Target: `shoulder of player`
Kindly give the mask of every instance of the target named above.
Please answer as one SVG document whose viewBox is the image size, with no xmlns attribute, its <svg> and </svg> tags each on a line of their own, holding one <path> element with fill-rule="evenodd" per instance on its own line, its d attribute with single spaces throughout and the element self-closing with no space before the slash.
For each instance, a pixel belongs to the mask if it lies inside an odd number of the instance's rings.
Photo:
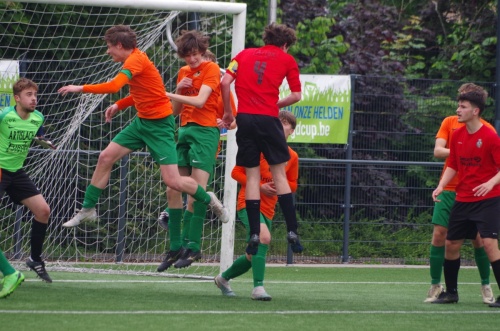
<svg viewBox="0 0 500 331">
<path fill-rule="evenodd" d="M 9 106 L 11 107 L 6 107 L 0 110 L 0 121 L 1 121 L 9 114 L 13 111 L 15 111 L 15 106 Z"/>
<path fill-rule="evenodd" d="M 40 111 L 35 109 L 35 111 L 33 113 L 34 116 L 38 116 L 42 121 L 44 120 L 44 116 Z"/>
<path fill-rule="evenodd" d="M 143 65 L 146 64 L 150 64 L 154 65 L 152 61 L 151 61 L 146 53 L 137 48 L 132 51 L 132 52 L 127 58 L 124 62 L 123 66 L 124 68 L 128 65 L 133 64 L 139 64 L 139 63 Z"/>
</svg>

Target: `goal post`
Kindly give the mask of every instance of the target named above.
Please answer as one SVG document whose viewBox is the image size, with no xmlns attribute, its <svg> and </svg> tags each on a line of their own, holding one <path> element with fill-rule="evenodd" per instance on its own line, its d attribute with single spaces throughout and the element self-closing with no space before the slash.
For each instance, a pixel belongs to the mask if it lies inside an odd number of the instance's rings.
<svg viewBox="0 0 500 331">
<path fill-rule="evenodd" d="M 88 84 L 106 81 L 113 78 L 121 67 L 106 56 L 106 46 L 102 39 L 104 31 L 113 25 L 122 24 L 130 25 L 138 34 L 138 47 L 147 53 L 164 78 L 167 90 L 173 90 L 177 70 L 184 64 L 176 55 L 170 43 L 183 31 L 196 27 L 211 36 L 209 49 L 215 54 L 221 68 L 225 68 L 231 58 L 244 48 L 246 16 L 246 4 L 220 1 L 124 0 L 15 0 L 0 3 L 0 26 L 5 31 L 0 37 L 0 61 L 18 61 L 20 75 L 32 79 L 39 85 L 39 107 L 46 118 L 46 134 L 59 148 L 53 151 L 32 147 L 25 166 L 28 173 L 38 186 L 52 209 L 44 251 L 49 270 L 91 270 L 99 272 L 113 272 L 119 268 L 104 265 L 121 262 L 120 272 L 155 274 L 155 265 L 161 262 L 168 244 L 168 235 L 159 228 L 155 219 L 166 204 L 165 189 L 157 166 L 145 150 L 138 151 L 123 159 L 113 168 L 109 184 L 103 192 L 97 208 L 100 219 L 94 224 L 83 224 L 75 229 L 65 229 L 61 226 L 81 205 L 85 188 L 89 183 L 99 154 L 111 140 L 136 115 L 133 109 L 125 110 L 109 124 L 103 123 L 102 112 L 113 102 L 124 95 L 100 95 L 78 94 L 62 97 L 57 94 L 57 89 L 66 84 Z M 197 267 L 172 271 L 168 270 L 167 275 L 180 276 L 209 277 L 228 268 L 233 261 L 237 184 L 231 177 L 237 149 L 234 130 L 228 132 L 214 176 L 214 181 L 209 188 L 222 198 L 231 215 L 229 222 L 224 224 L 212 217 L 205 222 L 202 247 L 204 263 L 199 263 Z M 24 208 L 17 207 L 4 197 L 1 204 L 0 245 L 8 257 L 17 260 L 19 265 L 29 256 L 29 235 L 32 215 Z M 6 76 L 0 71 L 0 84 Z"/>
</svg>

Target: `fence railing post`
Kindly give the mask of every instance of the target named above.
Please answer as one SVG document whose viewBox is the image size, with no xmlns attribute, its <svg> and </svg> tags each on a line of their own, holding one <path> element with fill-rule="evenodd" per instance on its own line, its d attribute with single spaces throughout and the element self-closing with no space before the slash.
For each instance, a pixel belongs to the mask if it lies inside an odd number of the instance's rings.
<svg viewBox="0 0 500 331">
<path fill-rule="evenodd" d="M 344 219 L 343 226 L 344 224 L 343 239 L 342 262 L 347 264 L 349 261 L 349 250 L 350 212 L 352 207 L 351 204 L 352 164 L 350 161 L 346 166 L 345 177 L 344 202 Z M 356 75 L 350 75 L 351 83 L 351 104 L 349 124 L 348 139 L 346 149 L 346 160 L 352 160 L 353 149 L 352 145 L 354 132 L 353 131 L 353 127 L 354 107 L 355 85 Z"/>
</svg>

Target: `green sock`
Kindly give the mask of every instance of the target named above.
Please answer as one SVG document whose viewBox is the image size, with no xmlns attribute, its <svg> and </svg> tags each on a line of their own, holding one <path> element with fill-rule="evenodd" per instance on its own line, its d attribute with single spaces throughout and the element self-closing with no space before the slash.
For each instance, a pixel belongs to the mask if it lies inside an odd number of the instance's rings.
<svg viewBox="0 0 500 331">
<path fill-rule="evenodd" d="M 200 251 L 201 243 L 201 235 L 202 237 L 204 218 L 205 220 L 207 206 L 199 201 L 194 201 L 193 206 L 193 216 L 191 220 L 189 232 L 189 241 L 188 248 L 195 252 Z"/>
<path fill-rule="evenodd" d="M 182 229 L 182 247 L 186 249 L 189 241 L 189 234 L 190 224 L 193 214 L 190 210 L 185 210 L 184 215 Z"/>
<path fill-rule="evenodd" d="M 481 283 L 482 285 L 486 285 L 490 283 L 490 263 L 487 255 L 483 246 L 480 248 L 474 249 L 474 253 L 475 261 L 479 271 L 481 279 Z"/>
<path fill-rule="evenodd" d="M 182 209 L 173 209 L 169 208 L 169 232 L 170 246 L 170 250 L 174 251 L 178 250 L 182 247 L 181 232 L 182 215 L 183 211 Z"/>
<path fill-rule="evenodd" d="M 211 200 L 210 195 L 208 195 L 204 189 L 199 185 L 198 186 L 196 193 L 193 195 L 192 195 L 194 199 L 198 201 L 207 205 L 209 204 Z"/>
<path fill-rule="evenodd" d="M 5 256 L 2 250 L 0 248 L 0 270 L 2 273 L 4 277 L 12 274 L 16 271 L 15 270 L 11 265 Z"/>
<path fill-rule="evenodd" d="M 431 284 L 438 284 L 441 282 L 441 278 L 443 267 L 445 250 L 445 246 L 436 247 L 438 246 L 431 245 L 430 252 L 430 268 Z"/>
<path fill-rule="evenodd" d="M 252 267 L 252 263 L 251 262 L 247 260 L 246 255 L 243 255 L 236 259 L 233 263 L 227 270 L 222 273 L 222 277 L 228 280 L 235 278 L 247 272 Z"/>
<path fill-rule="evenodd" d="M 258 250 L 257 254 L 252 257 L 252 267 L 253 275 L 254 287 L 263 286 L 266 262 L 266 257 L 268 249 L 268 245 L 262 244 L 258 244 Z"/>
<path fill-rule="evenodd" d="M 83 203 L 82 207 L 85 208 L 94 208 L 96 205 L 101 194 L 103 190 L 94 186 L 94 185 L 90 184 L 87 188 L 85 194 Z"/>
</svg>

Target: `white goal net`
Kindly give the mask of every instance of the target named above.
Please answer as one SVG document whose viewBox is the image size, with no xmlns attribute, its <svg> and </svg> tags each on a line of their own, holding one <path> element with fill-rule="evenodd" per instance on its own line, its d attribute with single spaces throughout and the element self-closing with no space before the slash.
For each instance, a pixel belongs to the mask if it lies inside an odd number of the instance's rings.
<svg viewBox="0 0 500 331">
<path fill-rule="evenodd" d="M 135 115 L 135 109 L 124 110 L 110 123 L 104 123 L 103 112 L 112 103 L 125 95 L 126 91 L 111 95 L 74 94 L 62 97 L 56 93 L 59 88 L 67 84 L 81 85 L 108 81 L 114 77 L 121 68 L 121 64 L 112 62 L 106 51 L 106 44 L 102 40 L 105 31 L 113 25 L 122 24 L 131 26 L 138 34 L 138 48 L 146 52 L 162 74 L 167 92 L 175 89 L 176 73 L 184 63 L 176 56 L 172 43 L 181 31 L 197 29 L 210 35 L 210 49 L 216 56 L 221 69 L 227 65 L 232 55 L 243 48 L 246 5 L 217 2 L 143 0 L 134 2 L 125 0 L 77 1 L 16 1 L 0 2 L 0 63 L 14 64 L 19 72 L 6 71 L 0 72 L 0 83 L 3 106 L 7 105 L 12 84 L 18 76 L 30 78 L 39 85 L 38 108 L 46 117 L 45 128 L 46 136 L 57 146 L 57 150 L 43 150 L 37 147 L 31 147 L 25 169 L 38 186 L 52 209 L 43 255 L 49 270 L 81 270 L 99 272 L 121 272 L 157 274 L 156 267 L 162 261 L 169 246 L 168 234 L 157 223 L 158 214 L 167 206 L 164 186 L 157 166 L 146 150 L 136 151 L 115 165 L 108 185 L 101 196 L 97 209 L 99 217 L 98 222 L 86 222 L 74 229 L 65 229 L 61 225 L 81 207 L 85 190 L 89 183 L 99 155 L 112 139 Z M 177 270 L 172 267 L 160 275 L 202 277 L 215 275 L 221 266 L 232 263 L 232 251 L 236 187 L 226 174 L 233 158 L 232 145 L 228 153 L 224 141 L 213 180 L 208 187 L 231 208 L 233 217 L 229 223 L 223 225 L 209 212 L 204 226 L 202 244 L 202 260 L 190 268 Z M 10 260 L 17 266 L 22 266 L 29 255 L 29 242 L 32 214 L 24 208 L 13 204 L 4 196 L 0 208 L 0 246 Z M 233 133 L 229 139 L 232 144 Z"/>
</svg>

